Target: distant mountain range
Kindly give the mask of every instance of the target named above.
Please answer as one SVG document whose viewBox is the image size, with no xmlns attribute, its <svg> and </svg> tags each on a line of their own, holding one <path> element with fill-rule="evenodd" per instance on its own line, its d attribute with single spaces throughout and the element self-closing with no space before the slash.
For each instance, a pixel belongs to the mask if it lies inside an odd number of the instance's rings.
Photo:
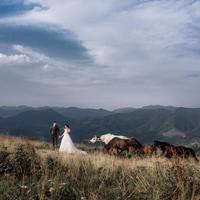
<svg viewBox="0 0 200 200">
<path fill-rule="evenodd" d="M 102 109 L 96 109 L 72 107 L 47 107 L 49 106 L 42 107 L 38 107 L 20 106 L 15 106 L 17 107 L 11 106 L 1 106 L 0 109 L 0 117 L 4 117 L 3 118 L 7 117 L 11 117 L 26 111 L 39 111 L 49 109 L 51 109 L 64 116 L 69 116 L 72 118 L 87 118 L 102 117 L 108 115 L 112 113 L 112 111 L 110 111 Z"/>
<path fill-rule="evenodd" d="M 76 119 L 82 119 L 89 118 L 87 119 L 93 118 L 102 117 L 112 114 L 112 112 L 107 110 L 101 109 L 92 109 L 88 108 L 82 109 L 84 108 L 70 107 L 66 108 L 62 107 L 53 107 L 52 109 L 64 116 Z"/>
<path fill-rule="evenodd" d="M 49 140 L 50 136 L 49 129 L 52 121 L 57 120 L 62 129 L 65 122 L 70 124 L 72 131 L 72 136 L 75 141 L 84 141 L 90 138 L 95 134 L 103 134 L 109 132 L 137 138 L 143 142 L 151 142 L 155 139 L 159 139 L 179 143 L 193 141 L 200 141 L 200 108 L 181 108 L 169 106 L 156 106 L 152 105 L 150 106 L 146 106 L 142 108 L 123 108 L 112 111 L 101 109 L 85 109 L 74 107 L 67 108 L 63 107 L 43 107 L 35 108 L 26 106 L 14 107 L 0 107 L 0 133 L 5 134 L 29 137 L 36 139 Z"/>
<path fill-rule="evenodd" d="M 17 107 L 13 106 L 1 106 L 0 109 L 0 117 L 8 117 L 16 115 L 22 112 L 29 111 L 27 110 L 31 110 L 33 109 L 32 107 L 24 106 L 15 106 Z"/>
<path fill-rule="evenodd" d="M 137 110 L 137 108 L 127 107 L 125 108 L 121 108 L 113 110 L 114 113 L 127 113 L 132 112 L 136 110 Z"/>
</svg>

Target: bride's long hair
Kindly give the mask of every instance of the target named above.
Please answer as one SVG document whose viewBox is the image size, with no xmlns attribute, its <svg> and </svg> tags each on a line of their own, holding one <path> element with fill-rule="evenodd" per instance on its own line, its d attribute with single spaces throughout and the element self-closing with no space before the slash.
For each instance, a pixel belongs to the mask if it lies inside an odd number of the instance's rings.
<svg viewBox="0 0 200 200">
<path fill-rule="evenodd" d="M 66 123 L 65 124 L 64 129 L 68 129 L 66 128 L 70 129 L 69 125 Z"/>
</svg>

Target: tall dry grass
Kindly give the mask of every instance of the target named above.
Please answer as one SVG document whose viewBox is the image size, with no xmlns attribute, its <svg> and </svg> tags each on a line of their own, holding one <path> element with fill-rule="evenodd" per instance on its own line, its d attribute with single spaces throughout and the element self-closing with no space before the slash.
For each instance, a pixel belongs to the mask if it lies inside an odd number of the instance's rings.
<svg viewBox="0 0 200 200">
<path fill-rule="evenodd" d="M 200 165 L 191 159 L 183 161 L 182 160 L 170 161 L 163 158 L 158 158 L 154 157 L 150 158 L 119 158 L 114 156 L 110 156 L 101 152 L 97 151 L 92 152 L 85 156 L 78 155 L 76 154 L 72 155 L 58 152 L 58 150 L 53 150 L 45 143 L 11 139 L 11 144 L 8 138 L 4 141 L 0 140 L 1 151 L 0 156 L 0 172 L 1 176 L 0 183 L 0 199 L 34 199 L 39 200 L 48 199 L 57 200 L 61 199 L 65 200 L 77 199 L 102 200 L 106 199 L 110 200 L 123 199 L 146 199 L 159 200 L 184 199 L 188 200 L 191 199 L 195 200 L 200 199 Z M 10 150 L 12 145 L 12 151 Z"/>
</svg>

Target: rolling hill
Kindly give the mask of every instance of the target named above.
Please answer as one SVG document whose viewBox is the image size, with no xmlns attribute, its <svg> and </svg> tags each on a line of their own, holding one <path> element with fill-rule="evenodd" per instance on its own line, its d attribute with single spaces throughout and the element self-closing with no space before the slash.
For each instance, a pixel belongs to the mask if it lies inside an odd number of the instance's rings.
<svg viewBox="0 0 200 200">
<path fill-rule="evenodd" d="M 121 108 L 113 110 L 114 113 L 127 113 L 132 112 L 136 110 L 136 108 L 128 107 L 124 107 L 126 108 Z"/>
<path fill-rule="evenodd" d="M 107 132 L 111 132 L 125 135 L 138 138 L 144 142 L 150 142 L 156 139 L 162 139 L 175 142 L 189 141 L 200 138 L 200 109 L 195 109 L 179 108 L 175 110 L 157 109 L 140 109 L 130 113 L 121 113 L 115 114 L 96 120 L 91 121 L 78 127 L 77 128 L 76 133 L 82 130 L 84 137 L 91 137 L 91 133 L 94 134 L 101 134 Z"/>
<path fill-rule="evenodd" d="M 1 106 L 0 109 L 0 117 L 10 117 L 18 114 L 22 112 L 29 111 L 27 110 L 31 110 L 33 109 L 32 107 L 24 106 Z"/>
<path fill-rule="evenodd" d="M 0 117 L 5 118 L 15 116 L 21 113 L 28 111 L 38 111 L 42 110 L 51 109 L 62 115 L 66 117 L 75 118 L 75 119 L 80 118 L 94 118 L 103 117 L 112 114 L 112 111 L 110 111 L 103 109 L 82 108 L 74 107 L 51 107 L 47 106 L 41 107 L 20 106 L 0 106 Z"/>
<path fill-rule="evenodd" d="M 168 106 L 156 105 L 150 105 L 142 107 L 142 109 L 146 109 L 150 110 L 161 109 L 171 110 L 175 110 L 179 107 L 172 106 Z"/>
<path fill-rule="evenodd" d="M 0 132 L 6 134 L 30 137 L 30 138 L 48 140 L 50 139 L 49 130 L 52 121 L 57 120 L 62 128 L 65 122 L 70 124 L 72 130 L 71 134 L 73 139 L 80 142 L 89 138 L 96 134 L 103 134 L 109 132 L 126 135 L 131 137 L 135 137 L 144 142 L 151 142 L 155 139 L 160 139 L 179 143 L 183 142 L 200 140 L 200 108 L 179 108 L 173 109 L 159 108 L 155 107 L 150 109 L 144 108 L 138 109 L 128 112 L 114 112 L 103 110 L 93 109 L 65 108 L 54 108 L 45 107 L 38 109 L 32 109 L 28 111 L 22 112 L 13 116 L 4 118 L 0 118 Z"/>
<path fill-rule="evenodd" d="M 4 118 L 0 120 L 0 130 L 1 132 L 5 132 L 12 135 L 23 136 L 24 136 L 37 139 L 48 139 L 49 135 L 49 128 L 52 122 L 55 120 L 62 124 L 64 124 L 67 120 L 70 124 L 71 121 L 58 113 L 51 109 L 44 109 L 42 110 L 33 110 L 24 112 L 12 117 Z"/>
<path fill-rule="evenodd" d="M 107 116 L 111 114 L 112 114 L 112 112 L 107 110 L 101 109 L 94 109 L 86 108 L 70 107 L 66 108 L 62 107 L 52 107 L 52 109 L 64 116 L 76 119 L 81 119 L 88 118 L 86 119 L 97 118 Z"/>
</svg>

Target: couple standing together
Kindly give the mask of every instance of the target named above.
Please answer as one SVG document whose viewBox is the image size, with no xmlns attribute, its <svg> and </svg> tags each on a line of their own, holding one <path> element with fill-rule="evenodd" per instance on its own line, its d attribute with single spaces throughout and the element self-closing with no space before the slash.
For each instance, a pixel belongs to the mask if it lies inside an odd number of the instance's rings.
<svg viewBox="0 0 200 200">
<path fill-rule="evenodd" d="M 61 143 L 59 148 L 59 152 L 73 153 L 86 154 L 88 153 L 86 152 L 81 150 L 76 147 L 73 142 L 69 134 L 71 130 L 70 129 L 68 124 L 65 124 L 64 129 L 63 135 L 59 136 L 60 132 L 59 126 L 58 125 L 56 121 L 54 121 L 51 128 L 50 127 L 50 131 L 52 139 L 52 143 L 54 147 L 57 146 L 58 139 L 58 135 L 60 139 L 61 138 L 62 138 Z"/>
</svg>

